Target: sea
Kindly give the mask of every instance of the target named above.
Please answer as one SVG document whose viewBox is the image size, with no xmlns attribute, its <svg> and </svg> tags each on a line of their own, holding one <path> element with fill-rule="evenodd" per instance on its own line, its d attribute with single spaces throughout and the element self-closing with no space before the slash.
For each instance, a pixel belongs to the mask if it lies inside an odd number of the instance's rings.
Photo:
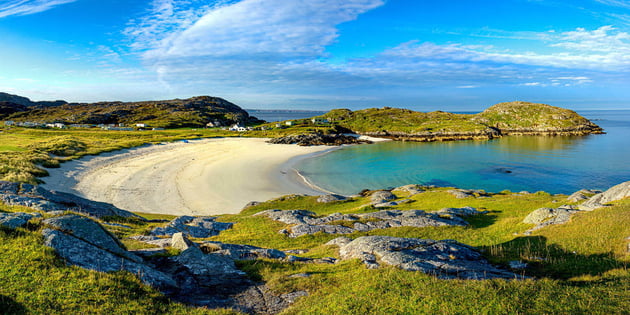
<svg viewBox="0 0 630 315">
<path fill-rule="evenodd" d="M 630 180 L 630 110 L 600 110 L 596 111 L 582 111 L 578 113 L 604 128 L 606 134 L 597 135 L 548 137 L 540 136 L 510 136 L 492 140 L 421 143 L 413 142 L 384 142 L 367 145 L 355 145 L 303 160 L 295 165 L 296 169 L 312 183 L 325 190 L 344 195 L 355 194 L 364 189 L 386 189 L 408 184 L 431 185 L 469 189 L 482 189 L 492 193 L 507 190 L 514 192 L 529 191 L 569 194 L 583 188 L 604 190 L 614 185 Z M 282 113 L 278 111 L 264 118 L 260 113 L 251 115 L 270 121 L 272 115 L 276 120 L 305 118 L 321 112 L 298 112 Z"/>
</svg>

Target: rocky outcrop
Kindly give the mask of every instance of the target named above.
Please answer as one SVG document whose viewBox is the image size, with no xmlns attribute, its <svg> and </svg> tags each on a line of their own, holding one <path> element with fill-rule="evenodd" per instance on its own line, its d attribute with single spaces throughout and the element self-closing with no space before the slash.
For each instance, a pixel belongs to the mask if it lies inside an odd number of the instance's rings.
<svg viewBox="0 0 630 315">
<path fill-rule="evenodd" d="M 223 255 L 229 257 L 234 260 L 251 260 L 263 258 L 272 259 L 282 259 L 286 257 L 286 254 L 280 250 L 264 248 L 249 245 L 229 244 L 225 244 L 225 243 L 208 241 L 201 244 L 201 249 L 205 252 L 209 252 Z"/>
<path fill-rule="evenodd" d="M 350 144 L 367 143 L 371 143 L 370 141 L 364 140 L 359 139 L 355 137 L 341 134 L 329 134 L 315 133 L 306 134 L 292 135 L 276 138 L 271 139 L 266 142 L 276 144 L 296 144 L 301 146 L 322 145 L 337 145 Z"/>
<path fill-rule="evenodd" d="M 591 197 L 584 203 L 580 204 L 579 209 L 586 211 L 591 211 L 604 206 L 608 203 L 630 197 L 630 180 L 612 187 L 602 193 L 597 194 Z"/>
<path fill-rule="evenodd" d="M 326 195 L 322 195 L 318 197 L 317 202 L 320 203 L 329 203 L 339 201 L 344 201 L 348 199 L 348 198 L 345 197 L 340 195 L 332 194 L 328 194 Z"/>
<path fill-rule="evenodd" d="M 399 191 L 408 193 L 410 197 L 411 196 L 421 193 L 425 191 L 423 187 L 419 185 L 415 184 L 409 184 L 411 185 L 406 185 L 394 188 L 391 192 Z"/>
<path fill-rule="evenodd" d="M 569 196 L 567 197 L 567 201 L 570 202 L 577 202 L 589 199 L 590 197 L 594 195 L 602 192 L 603 191 L 592 190 L 582 189 L 580 190 L 575 192 Z"/>
<path fill-rule="evenodd" d="M 134 218 L 140 220 L 145 219 L 132 213 L 118 208 L 110 204 L 101 202 L 92 201 L 72 194 L 47 190 L 39 186 L 2 181 L 0 181 L 0 201 L 11 206 L 23 206 L 46 212 L 59 211 L 71 211 L 97 218 L 110 217 L 121 217 Z"/>
<path fill-rule="evenodd" d="M 481 190 L 477 190 L 459 189 L 452 189 L 447 191 L 448 193 L 452 195 L 458 199 L 468 198 L 469 197 L 473 197 L 488 196 L 488 195 L 485 191 Z"/>
<path fill-rule="evenodd" d="M 171 236 L 176 233 L 182 233 L 190 237 L 199 238 L 205 238 L 219 234 L 220 232 L 231 228 L 233 224 L 231 223 L 217 222 L 215 217 L 204 217 L 180 216 L 171 221 L 164 227 L 157 227 L 151 231 L 151 235 L 156 236 Z"/>
<path fill-rule="evenodd" d="M 27 213 L 19 212 L 17 213 L 0 213 L 0 225 L 7 228 L 14 229 L 20 227 L 25 227 L 30 220 L 37 217 L 41 217 L 41 214 L 37 213 Z"/>
<path fill-rule="evenodd" d="M 524 233 L 525 235 L 529 235 L 534 231 L 550 225 L 564 224 L 568 222 L 573 214 L 579 211 L 578 209 L 572 206 L 565 206 L 567 205 L 556 208 L 540 208 L 530 213 L 523 221 L 523 223 L 531 224 L 535 224 L 535 226 Z"/>
<path fill-rule="evenodd" d="M 364 236 L 347 243 L 345 239 L 336 243 L 341 244 L 339 251 L 342 260 L 353 259 L 359 259 L 370 269 L 378 268 L 383 264 L 394 266 L 404 270 L 413 271 L 418 271 L 432 275 L 442 279 L 473 279 L 478 280 L 498 278 L 515 279 L 521 278 L 513 273 L 498 268 L 488 263 L 479 252 L 471 247 L 452 240 L 437 241 L 428 239 L 406 238 L 383 236 Z"/>
<path fill-rule="evenodd" d="M 433 226 L 465 226 L 469 224 L 462 218 L 473 215 L 483 214 L 470 207 L 463 208 L 446 208 L 439 211 L 430 213 L 420 210 L 385 210 L 376 212 L 359 214 L 342 214 L 338 213 L 322 217 L 316 217 L 315 213 L 304 210 L 269 210 L 261 212 L 254 215 L 263 215 L 280 222 L 291 225 L 288 229 L 279 231 L 291 237 L 296 237 L 318 233 L 335 234 L 349 234 L 357 232 L 367 232 L 376 229 L 383 229 L 397 227 L 415 227 L 419 228 Z"/>
<path fill-rule="evenodd" d="M 370 199 L 371 203 L 374 204 L 381 204 L 397 198 L 391 191 L 383 190 L 379 190 L 381 191 L 376 191 L 371 194 Z"/>
<path fill-rule="evenodd" d="M 46 228 L 42 231 L 45 245 L 52 247 L 58 255 L 64 259 L 68 264 L 103 272 L 119 271 L 124 270 L 137 275 L 145 283 L 169 293 L 178 286 L 172 277 L 155 269 L 148 265 L 139 257 L 128 252 L 120 244 L 117 239 L 107 232 L 97 223 L 87 218 L 74 215 L 68 215 L 61 217 L 51 218 L 42 222 L 52 228 Z"/>
</svg>

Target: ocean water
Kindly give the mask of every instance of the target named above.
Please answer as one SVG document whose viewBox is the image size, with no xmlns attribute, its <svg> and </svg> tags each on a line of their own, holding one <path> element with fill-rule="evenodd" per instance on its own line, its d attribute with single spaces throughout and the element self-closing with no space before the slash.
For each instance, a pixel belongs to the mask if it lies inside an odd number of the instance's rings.
<svg viewBox="0 0 630 315">
<path fill-rule="evenodd" d="M 323 115 L 326 111 L 318 111 L 296 110 L 260 110 L 248 109 L 246 110 L 250 115 L 268 122 L 272 122 L 288 120 L 297 119 L 309 118 L 315 116 Z"/>
<path fill-rule="evenodd" d="M 464 141 L 425 143 L 403 142 L 389 142 L 366 145 L 350 146 L 319 156 L 301 161 L 294 167 L 314 184 L 326 190 L 341 194 L 354 194 L 363 189 L 385 189 L 407 184 L 449 186 L 498 192 L 506 189 L 516 192 L 525 190 L 530 192 L 543 191 L 568 194 L 583 188 L 596 189 L 605 189 L 622 182 L 630 180 L 630 110 L 586 111 L 579 112 L 605 129 L 608 134 L 598 135 L 558 137 L 523 136 L 513 136 L 487 141 Z"/>
</svg>

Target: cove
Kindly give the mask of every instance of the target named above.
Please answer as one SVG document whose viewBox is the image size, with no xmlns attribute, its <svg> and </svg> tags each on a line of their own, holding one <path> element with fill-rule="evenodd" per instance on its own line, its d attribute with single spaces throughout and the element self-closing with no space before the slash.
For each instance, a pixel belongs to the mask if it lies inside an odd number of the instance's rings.
<svg viewBox="0 0 630 315">
<path fill-rule="evenodd" d="M 302 161 L 294 167 L 311 182 L 325 190 L 346 195 L 355 194 L 363 189 L 385 189 L 408 184 L 433 185 L 485 190 L 491 192 L 509 190 L 516 192 L 525 190 L 530 192 L 539 191 L 568 194 L 583 188 L 594 189 L 604 189 L 630 179 L 630 110 L 586 111 L 580 113 L 604 128 L 607 134 L 599 135 L 547 137 L 541 136 L 510 136 L 488 141 L 462 141 L 423 143 L 409 142 L 387 142 L 368 145 L 351 146 Z"/>
</svg>

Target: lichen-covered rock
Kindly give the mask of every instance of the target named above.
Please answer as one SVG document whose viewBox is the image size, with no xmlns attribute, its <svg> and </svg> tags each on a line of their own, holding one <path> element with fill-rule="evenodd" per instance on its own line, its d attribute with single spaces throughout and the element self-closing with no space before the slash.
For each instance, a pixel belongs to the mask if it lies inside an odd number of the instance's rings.
<svg viewBox="0 0 630 315">
<path fill-rule="evenodd" d="M 458 278 L 463 279 L 483 279 L 500 278 L 515 279 L 519 277 L 515 274 L 495 267 L 488 263 L 479 252 L 468 246 L 451 240 L 438 241 L 427 239 L 403 238 L 384 236 L 367 236 L 358 238 L 347 244 L 340 247 L 340 255 L 342 259 L 359 259 L 365 263 L 368 268 L 376 268 L 381 264 L 391 265 L 406 270 L 423 272 L 444 279 Z"/>
<path fill-rule="evenodd" d="M 550 225 L 555 225 L 568 223 L 573 213 L 580 211 L 572 206 L 560 206 L 562 207 L 551 209 L 553 208 L 541 208 L 534 211 L 527 216 L 523 221 L 524 223 L 535 224 L 537 225 L 523 233 L 527 235 L 534 231 Z"/>
<path fill-rule="evenodd" d="M 347 237 L 343 236 L 342 236 L 329 241 L 324 245 L 334 246 L 338 246 L 340 247 L 345 245 L 351 242 L 353 240 Z"/>
<path fill-rule="evenodd" d="M 58 255 L 65 259 L 68 264 L 103 272 L 123 271 L 128 271 L 138 276 L 144 283 L 157 288 L 168 291 L 177 287 L 176 282 L 168 275 L 154 269 L 143 263 L 131 260 L 126 257 L 133 254 L 125 255 L 121 255 L 87 242 L 70 234 L 58 230 L 48 229 L 42 231 L 46 245 L 52 247 Z"/>
<path fill-rule="evenodd" d="M 410 185 L 406 185 L 394 188 L 393 191 L 401 191 L 406 192 L 411 196 L 424 192 L 424 190 L 421 185 L 411 184 Z"/>
<path fill-rule="evenodd" d="M 227 256 L 234 260 L 250 260 L 263 258 L 274 259 L 281 259 L 286 257 L 286 254 L 280 250 L 264 248 L 249 245 L 231 244 L 224 244 L 226 243 L 208 241 L 201 244 L 201 249 L 206 252 L 210 252 Z"/>
<path fill-rule="evenodd" d="M 322 217 L 316 217 L 313 212 L 302 210 L 270 210 L 261 212 L 254 215 L 265 215 L 274 220 L 294 225 L 287 229 L 282 232 L 290 237 L 314 234 L 320 232 L 328 234 L 348 234 L 356 232 L 365 232 L 377 229 L 382 229 L 405 226 L 414 227 L 445 226 L 464 226 L 469 224 L 462 218 L 472 215 L 483 214 L 470 207 L 462 208 L 446 208 L 434 213 L 427 213 L 421 210 L 385 210 L 376 212 L 357 214 L 342 214 L 338 213 Z"/>
<path fill-rule="evenodd" d="M 170 246 L 175 249 L 179 250 L 184 251 L 191 247 L 195 246 L 195 244 L 186 237 L 183 233 L 179 232 L 180 233 L 174 233 L 171 238 Z"/>
<path fill-rule="evenodd" d="M 602 193 L 597 194 L 589 198 L 586 202 L 582 203 L 579 207 L 581 210 L 590 211 L 594 210 L 598 208 L 602 207 L 608 203 L 630 197 L 630 180 L 612 187 Z"/>
<path fill-rule="evenodd" d="M 382 190 L 380 191 L 376 191 L 371 194 L 370 199 L 372 204 L 381 204 L 386 202 L 397 198 L 391 191 Z"/>
<path fill-rule="evenodd" d="M 70 235 L 85 242 L 115 254 L 119 255 L 136 262 L 142 262 L 142 259 L 128 252 L 115 236 L 114 236 L 106 230 L 98 223 L 88 218 L 77 215 L 63 215 L 65 216 L 49 218 L 42 221 L 42 223 L 62 232 Z"/>
<path fill-rule="evenodd" d="M 98 202 L 86 199 L 72 194 L 47 190 L 41 187 L 28 184 L 20 184 L 0 181 L 0 201 L 8 205 L 16 206 L 23 206 L 46 212 L 59 211 L 70 211 L 79 213 L 93 217 L 100 218 L 111 216 L 132 217 L 141 220 L 145 219 L 132 213 L 118 208 L 108 203 Z"/>
<path fill-rule="evenodd" d="M 24 227 L 32 218 L 37 217 L 41 217 L 41 214 L 37 213 L 32 213 L 34 214 L 28 213 L 19 212 L 17 213 L 0 213 L 0 226 L 1 226 L 13 229 L 20 227 Z"/>
<path fill-rule="evenodd" d="M 320 203 L 327 203 L 339 201 L 343 201 L 347 200 L 347 198 L 343 196 L 334 194 L 326 194 L 328 195 L 323 195 L 318 197 L 317 202 Z"/>
<path fill-rule="evenodd" d="M 569 196 L 567 197 L 567 201 L 570 202 L 576 202 L 584 200 L 586 200 L 591 196 L 597 193 L 600 193 L 590 190 L 582 189 L 580 190 L 575 192 Z"/>
<path fill-rule="evenodd" d="M 151 233 L 151 235 L 158 236 L 171 236 L 176 233 L 182 233 L 190 237 L 201 238 L 206 238 L 212 236 L 218 235 L 220 232 L 231 228 L 233 223 L 216 222 L 216 217 L 204 217 L 180 216 L 171 221 L 164 227 L 156 227 Z"/>
</svg>

